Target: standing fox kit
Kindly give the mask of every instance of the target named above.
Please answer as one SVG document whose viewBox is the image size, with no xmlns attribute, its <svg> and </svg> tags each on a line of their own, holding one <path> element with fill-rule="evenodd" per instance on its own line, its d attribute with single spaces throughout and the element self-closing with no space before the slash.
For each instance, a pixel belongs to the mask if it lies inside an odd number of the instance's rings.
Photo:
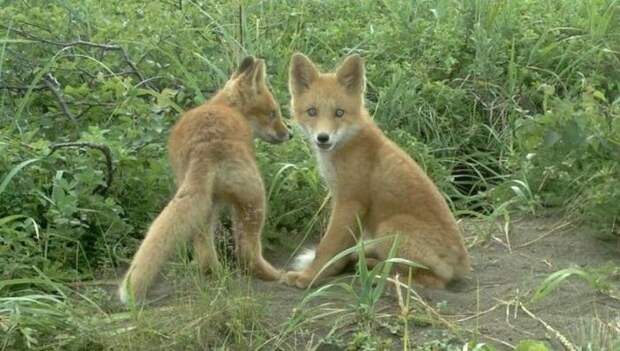
<svg viewBox="0 0 620 351">
<path fill-rule="evenodd" d="M 169 156 L 177 184 L 176 194 L 151 225 L 130 266 L 119 289 L 120 299 L 125 303 L 131 300 L 141 300 L 166 259 L 171 255 L 177 243 L 192 240 L 196 259 L 202 271 L 214 270 L 220 266 L 215 249 L 213 227 L 217 220 L 219 206 L 228 205 L 232 208 L 233 230 L 237 256 L 244 267 L 260 278 L 266 280 L 277 280 L 281 274 L 262 257 L 261 234 L 266 211 L 264 185 L 256 163 L 253 140 L 257 137 L 271 143 L 287 141 L 291 135 L 282 120 L 280 110 L 266 83 L 264 61 L 247 56 L 223 88 L 212 98 L 204 104 L 185 113 L 172 130 L 169 142 Z"/>
<path fill-rule="evenodd" d="M 291 106 L 294 118 L 308 138 L 315 151 L 320 171 L 332 194 L 331 214 L 327 230 L 316 249 L 314 259 L 303 270 L 287 272 L 283 279 L 286 284 L 304 288 L 312 281 L 338 273 L 348 263 L 343 259 L 323 268 L 336 254 L 355 245 L 361 222 L 363 234 L 371 238 L 379 238 L 398 234 L 400 238 L 397 256 L 420 263 L 429 269 L 417 270 L 413 278 L 421 285 L 442 288 L 450 281 L 461 277 L 470 270 L 469 258 L 456 222 L 445 201 L 434 184 L 418 165 L 394 143 L 387 138 L 371 119 L 364 106 L 365 72 L 362 59 L 357 55 L 348 56 L 335 73 L 321 74 L 311 61 L 303 54 L 294 54 L 290 67 L 289 86 L 292 97 Z M 386 260 L 393 240 L 381 240 L 375 245 L 368 248 L 368 256 L 377 260 Z"/>
</svg>

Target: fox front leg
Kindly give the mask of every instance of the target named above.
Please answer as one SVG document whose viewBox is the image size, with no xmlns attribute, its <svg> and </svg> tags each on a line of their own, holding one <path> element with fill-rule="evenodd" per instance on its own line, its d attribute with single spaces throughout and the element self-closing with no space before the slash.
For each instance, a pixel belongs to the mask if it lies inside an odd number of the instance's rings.
<svg viewBox="0 0 620 351">
<path fill-rule="evenodd" d="M 355 245 L 355 235 L 357 227 L 357 221 L 361 208 L 357 203 L 347 203 L 341 204 L 337 201 L 334 206 L 331 215 L 326 234 L 317 247 L 315 257 L 309 265 L 304 269 L 300 271 L 290 271 L 285 274 L 282 280 L 287 285 L 302 288 L 308 287 L 310 283 L 339 273 L 347 265 L 347 257 L 344 257 L 334 262 L 330 262 L 336 255 L 346 249 Z"/>
</svg>

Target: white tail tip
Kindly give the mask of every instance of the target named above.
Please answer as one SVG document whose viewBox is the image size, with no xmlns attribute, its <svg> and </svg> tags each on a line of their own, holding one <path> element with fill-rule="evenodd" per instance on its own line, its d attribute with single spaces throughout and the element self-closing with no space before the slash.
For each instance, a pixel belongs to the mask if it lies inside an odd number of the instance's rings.
<svg viewBox="0 0 620 351">
<path fill-rule="evenodd" d="M 123 281 L 120 286 L 118 290 L 118 295 L 121 302 L 126 305 L 129 303 L 129 293 L 127 287 L 126 281 Z"/>
<path fill-rule="evenodd" d="M 316 251 L 313 247 L 312 249 L 305 249 L 297 256 L 295 258 L 292 264 L 292 268 L 296 271 L 301 271 L 305 269 L 313 261 L 315 257 Z"/>
</svg>

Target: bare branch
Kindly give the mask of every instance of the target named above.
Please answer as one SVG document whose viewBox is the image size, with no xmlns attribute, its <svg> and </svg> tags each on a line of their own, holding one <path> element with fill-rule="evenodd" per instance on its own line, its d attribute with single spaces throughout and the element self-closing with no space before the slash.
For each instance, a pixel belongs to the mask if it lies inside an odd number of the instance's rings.
<svg viewBox="0 0 620 351">
<path fill-rule="evenodd" d="M 125 62 L 131 69 L 133 74 L 142 82 L 150 88 L 156 90 L 144 77 L 130 57 L 126 49 L 120 45 L 112 44 L 102 44 L 81 40 L 77 40 L 69 42 L 61 42 L 42 38 L 21 30 L 13 28 L 10 28 L 0 23 L 0 27 L 1 27 L 14 32 L 19 35 L 34 41 L 65 48 L 68 47 L 80 46 L 94 48 L 111 51 L 119 51 L 121 54 Z"/>
<path fill-rule="evenodd" d="M 59 88 L 60 84 L 58 82 L 50 73 L 46 73 L 43 77 L 43 81 L 44 83 L 54 95 L 56 98 L 62 111 L 73 123 L 77 123 L 77 119 L 69 109 L 69 108 L 60 89 Z"/>
<path fill-rule="evenodd" d="M 533 319 L 537 321 L 561 343 L 564 348 L 568 351 L 576 351 L 577 349 L 575 345 L 570 342 L 567 338 L 558 331 L 552 327 L 550 325 L 527 309 L 522 303 L 519 303 L 520 308 Z"/>
<path fill-rule="evenodd" d="M 7 85 L 6 85 L 0 85 L 0 89 L 12 90 L 21 91 L 26 91 L 31 89 L 34 90 L 41 90 L 48 89 L 48 87 L 44 85 L 28 86 Z"/>
<path fill-rule="evenodd" d="M 94 193 L 98 193 L 102 195 L 106 195 L 105 194 L 111 186 L 113 178 L 114 169 L 113 168 L 113 162 L 111 149 L 107 145 L 103 144 L 99 144 L 87 142 L 69 142 L 63 143 L 54 144 L 50 146 L 50 152 L 48 156 L 52 155 L 55 151 L 61 148 L 71 147 L 75 147 L 84 148 L 84 147 L 96 149 L 100 151 L 104 155 L 106 163 L 106 179 L 105 186 L 99 185 L 94 191 Z"/>
<path fill-rule="evenodd" d="M 43 43 L 58 46 L 64 47 L 77 46 L 85 46 L 98 48 L 106 50 L 121 50 L 121 46 L 110 44 L 101 44 L 80 40 L 69 42 L 61 42 L 45 39 L 34 35 L 24 31 L 1 24 L 0 26 L 6 29 L 14 32 L 26 38 Z"/>
<path fill-rule="evenodd" d="M 140 82 L 145 82 L 146 80 L 142 74 L 140 72 L 136 66 L 131 60 L 128 54 L 126 49 L 122 48 L 121 49 L 121 50 L 123 57 L 127 64 L 132 69 L 134 74 L 140 79 Z M 154 90 L 156 89 L 152 86 L 151 86 L 149 82 L 144 83 L 150 88 Z"/>
</svg>

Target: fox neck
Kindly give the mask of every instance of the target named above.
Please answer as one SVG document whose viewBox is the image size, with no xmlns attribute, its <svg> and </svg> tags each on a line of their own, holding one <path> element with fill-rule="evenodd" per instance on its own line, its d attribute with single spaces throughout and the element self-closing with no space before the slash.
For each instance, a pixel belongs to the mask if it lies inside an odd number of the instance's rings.
<svg viewBox="0 0 620 351">
<path fill-rule="evenodd" d="M 337 190 L 336 181 L 336 171 L 333 162 L 333 153 L 329 152 L 316 151 L 317 163 L 320 175 L 324 180 L 332 193 L 333 193 Z"/>
<path fill-rule="evenodd" d="M 235 110 L 241 114 L 245 117 L 247 112 L 244 108 L 245 103 L 245 99 L 243 95 L 239 91 L 233 87 L 226 85 L 224 88 L 217 92 L 215 96 L 211 100 L 212 103 L 225 105 L 230 108 Z"/>
<path fill-rule="evenodd" d="M 234 111 L 243 116 L 243 121 L 252 132 L 254 129 L 247 117 L 248 113 L 248 109 L 244 107 L 246 105 L 244 96 L 237 91 L 238 90 L 228 86 L 226 86 L 216 93 L 209 101 L 210 104 L 218 105 L 222 105 Z"/>
</svg>

